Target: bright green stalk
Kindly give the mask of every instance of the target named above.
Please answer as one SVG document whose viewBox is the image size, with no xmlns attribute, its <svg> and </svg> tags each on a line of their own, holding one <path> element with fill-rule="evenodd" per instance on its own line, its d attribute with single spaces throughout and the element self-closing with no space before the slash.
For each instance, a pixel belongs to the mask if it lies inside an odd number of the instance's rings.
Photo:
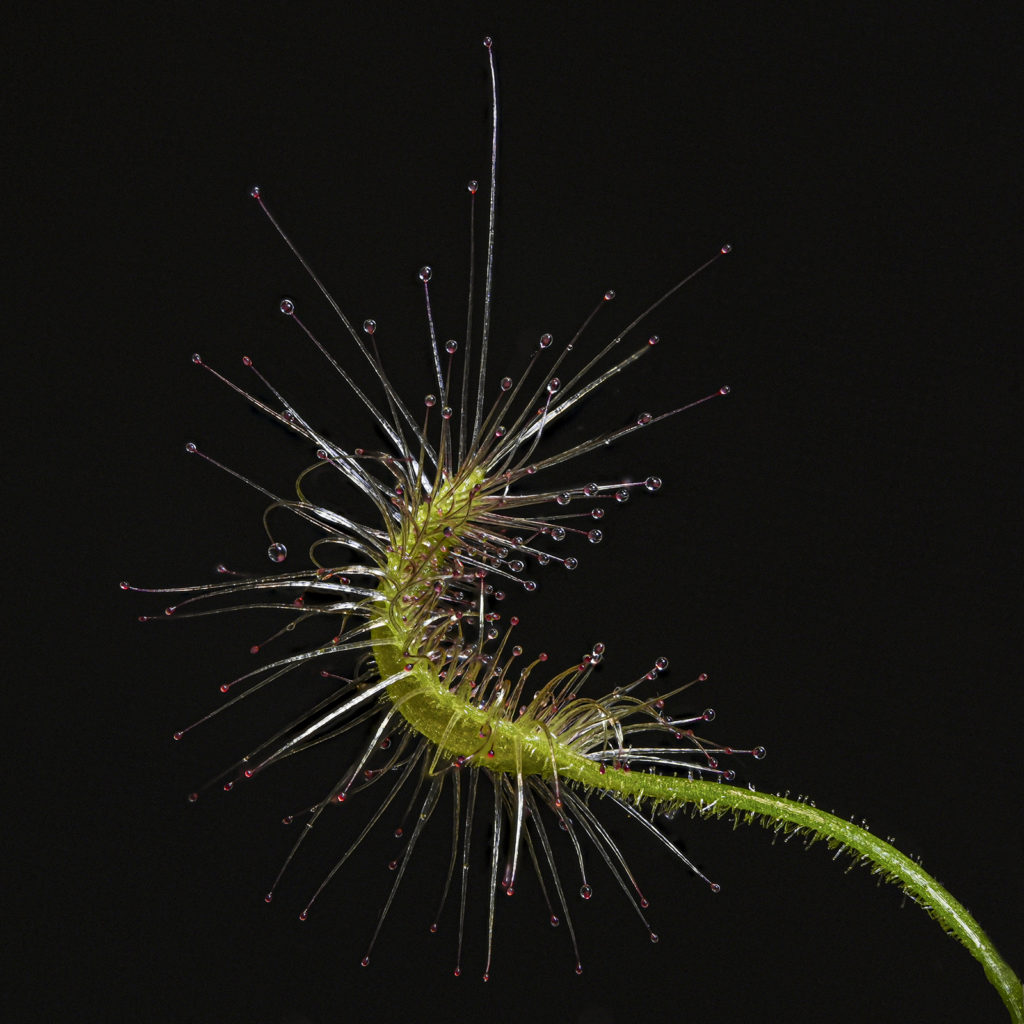
<svg viewBox="0 0 1024 1024">
<path fill-rule="evenodd" d="M 1021 982 L 965 907 L 915 861 L 864 828 L 806 803 L 716 782 L 602 768 L 563 743 L 550 743 L 543 729 L 532 719 L 514 721 L 477 708 L 448 690 L 428 661 L 417 657 L 414 634 L 382 627 L 375 632 L 375 654 L 382 678 L 403 670 L 402 652 L 409 652 L 408 675 L 390 688 L 388 697 L 397 702 L 401 696 L 400 712 L 414 729 L 437 745 L 443 756 L 486 757 L 487 767 L 496 772 L 515 772 L 517 757 L 524 772 L 569 779 L 590 790 L 611 794 L 637 804 L 648 800 L 665 810 L 687 806 L 702 816 L 730 816 L 738 823 L 759 823 L 772 830 L 804 836 L 808 845 L 820 840 L 870 867 L 883 880 L 897 885 L 972 953 L 1003 1000 L 1015 1024 L 1024 1024 L 1024 995 Z"/>
</svg>

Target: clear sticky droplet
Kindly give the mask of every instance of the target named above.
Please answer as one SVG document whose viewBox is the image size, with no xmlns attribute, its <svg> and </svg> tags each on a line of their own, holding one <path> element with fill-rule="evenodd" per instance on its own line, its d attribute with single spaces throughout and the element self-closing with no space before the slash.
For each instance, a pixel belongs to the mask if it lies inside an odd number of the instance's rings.
<svg viewBox="0 0 1024 1024">
<path fill-rule="evenodd" d="M 549 348 L 553 341 L 553 336 L 549 333 L 543 333 L 539 340 L 539 348 L 544 349 Z"/>
<path fill-rule="evenodd" d="M 660 340 L 659 336 L 655 334 L 649 337 L 648 342 L 648 346 L 654 346 L 658 344 Z"/>
<path fill-rule="evenodd" d="M 510 390 L 513 385 L 512 379 L 506 376 L 507 377 L 503 377 L 500 383 L 500 387 L 503 392 Z"/>
<path fill-rule="evenodd" d="M 193 442 L 188 442 L 185 446 L 185 451 L 190 454 L 195 454 L 198 450 L 197 445 Z"/>
<path fill-rule="evenodd" d="M 603 532 L 599 529 L 593 529 L 588 532 L 587 536 L 590 543 L 595 544 L 600 543 L 603 539 Z"/>
<path fill-rule="evenodd" d="M 562 492 L 557 495 L 555 500 L 558 505 L 564 506 L 570 503 L 571 499 L 571 494 L 568 492 Z"/>
<path fill-rule="evenodd" d="M 429 282 L 432 276 L 432 268 L 429 266 L 422 266 L 418 272 L 418 276 L 421 281 L 425 283 Z"/>
<path fill-rule="evenodd" d="M 376 328 L 376 321 L 373 319 L 367 319 L 363 321 L 362 328 L 367 335 L 374 335 Z"/>
<path fill-rule="evenodd" d="M 605 301 L 610 301 L 614 299 L 616 292 L 612 289 L 608 289 L 605 293 L 603 297 Z"/>
<path fill-rule="evenodd" d="M 662 486 L 662 481 L 660 478 L 653 476 L 649 476 L 645 481 L 645 488 L 649 491 L 653 492 L 659 490 Z"/>
<path fill-rule="evenodd" d="M 458 349 L 458 342 L 453 339 L 449 339 L 445 344 L 445 351 L 450 355 L 454 354 Z"/>
<path fill-rule="evenodd" d="M 573 570 L 577 568 L 579 564 L 579 562 L 577 558 L 570 556 L 564 560 L 564 565 L 567 570 Z"/>
<path fill-rule="evenodd" d="M 720 253 L 723 255 L 730 253 L 732 249 L 732 245 L 728 243 L 725 244 L 720 247 Z"/>
<path fill-rule="evenodd" d="M 290 316 L 294 314 L 295 308 L 294 302 L 289 298 L 283 298 L 279 305 L 280 313 Z"/>
<path fill-rule="evenodd" d="M 583 884 L 580 889 L 580 895 L 583 899 L 588 900 L 592 897 L 593 892 L 592 887 L 588 884 Z"/>
<path fill-rule="evenodd" d="M 424 399 L 424 403 L 427 408 L 432 408 L 436 403 L 436 397 L 432 394 L 427 394 Z"/>
<path fill-rule="evenodd" d="M 719 390 L 719 394 L 723 396 L 728 395 L 731 391 L 731 387 L 728 385 L 723 385 Z"/>
<path fill-rule="evenodd" d="M 475 195 L 479 188 L 479 184 L 477 180 L 470 180 L 467 185 L 467 190 L 471 195 Z"/>
<path fill-rule="evenodd" d="M 251 198 L 255 199 L 259 199 L 261 194 L 260 188 L 258 185 L 254 185 L 251 189 L 249 194 Z"/>
<path fill-rule="evenodd" d="M 555 394 L 559 389 L 561 385 L 561 382 L 559 378 L 555 377 L 550 380 L 547 386 L 547 390 L 549 394 Z"/>
<path fill-rule="evenodd" d="M 277 542 L 270 544 L 267 550 L 267 556 L 272 562 L 279 563 L 283 562 L 287 557 L 287 548 L 283 543 Z"/>
<path fill-rule="evenodd" d="M 751 752 L 751 754 L 754 758 L 759 760 L 765 758 L 766 754 L 766 750 L 764 746 L 759 745 L 754 748 Z"/>
</svg>

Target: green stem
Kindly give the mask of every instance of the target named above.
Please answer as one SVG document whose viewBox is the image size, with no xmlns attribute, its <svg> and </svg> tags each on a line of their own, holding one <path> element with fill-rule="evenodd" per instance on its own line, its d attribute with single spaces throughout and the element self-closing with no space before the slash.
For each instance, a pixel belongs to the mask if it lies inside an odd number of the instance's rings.
<svg viewBox="0 0 1024 1024">
<path fill-rule="evenodd" d="M 939 923 L 941 927 L 964 945 L 981 965 L 990 983 L 995 987 L 1016 1024 L 1024 1024 L 1024 994 L 1022 983 L 966 908 L 916 862 L 885 841 L 851 822 L 803 803 L 781 797 L 713 783 L 693 783 L 680 779 L 680 796 L 692 785 L 699 785 L 713 792 L 708 796 L 684 797 L 702 813 L 719 814 L 730 811 L 738 819 L 752 822 L 759 819 L 765 824 L 778 823 L 785 832 L 799 830 L 816 839 L 824 839 L 830 848 L 845 847 L 844 852 L 866 859 L 883 878 L 898 885 Z"/>
<path fill-rule="evenodd" d="M 965 907 L 915 861 L 864 828 L 804 802 L 714 782 L 606 768 L 562 744 L 551 745 L 535 724 L 498 719 L 449 692 L 426 661 L 417 660 L 404 678 L 388 689 L 391 700 L 401 697 L 400 712 L 415 730 L 442 748 L 442 754 L 482 758 L 492 772 L 513 771 L 518 763 L 524 773 L 550 776 L 554 766 L 561 778 L 572 780 L 587 789 L 611 794 L 636 804 L 647 800 L 667 810 L 688 805 L 703 816 L 732 816 L 737 823 L 760 823 L 788 834 L 803 834 L 809 844 L 822 839 L 830 849 L 837 849 L 873 866 L 871 872 L 897 885 L 970 951 L 1002 998 L 1015 1024 L 1024 1024 L 1024 993 L 1021 982 Z M 401 671 L 400 647 L 385 627 L 375 631 L 375 656 L 382 673 L 389 675 Z"/>
</svg>

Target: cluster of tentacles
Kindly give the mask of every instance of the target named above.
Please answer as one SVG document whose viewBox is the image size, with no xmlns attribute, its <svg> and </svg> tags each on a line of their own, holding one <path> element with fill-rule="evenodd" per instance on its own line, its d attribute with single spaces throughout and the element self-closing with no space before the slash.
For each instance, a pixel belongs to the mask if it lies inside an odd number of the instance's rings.
<svg viewBox="0 0 1024 1024">
<path fill-rule="evenodd" d="M 371 733 L 353 762 L 311 812 L 282 872 L 319 816 L 330 806 L 382 782 L 388 789 L 365 827 L 316 891 L 315 898 L 404 789 L 426 792 L 378 925 L 382 923 L 418 838 L 447 784 L 453 791 L 452 851 L 443 892 L 446 897 L 461 850 L 460 950 L 474 811 L 481 773 L 490 780 L 494 792 L 489 944 L 497 889 L 512 893 L 521 860 L 528 855 L 544 888 L 553 925 L 564 919 L 576 946 L 571 917 L 541 808 L 547 808 L 570 841 L 580 873 L 579 892 L 590 898 L 582 845 L 589 839 L 635 906 L 652 938 L 657 938 L 643 914 L 646 903 L 621 852 L 589 803 L 589 793 L 599 789 L 655 835 L 701 878 L 705 877 L 638 807 L 644 801 L 670 809 L 680 801 L 657 786 L 663 775 L 732 780 L 735 772 L 718 764 L 723 754 L 764 752 L 724 749 L 698 736 L 693 728 L 714 718 L 712 709 L 684 718 L 668 713 L 665 701 L 692 683 L 652 698 L 634 695 L 667 668 L 667 658 L 604 696 L 582 693 L 605 650 L 599 642 L 576 664 L 552 675 L 544 653 L 528 661 L 513 636 L 519 618 L 495 611 L 511 585 L 533 592 L 538 583 L 523 576 L 529 564 L 575 569 L 578 557 L 557 550 L 567 541 L 601 542 L 606 505 L 626 502 L 633 488 L 658 491 L 659 478 L 545 489 L 534 482 L 555 466 L 664 418 L 647 415 L 566 450 L 536 457 L 546 427 L 653 347 L 655 337 L 608 367 L 599 365 L 640 318 L 576 371 L 564 386 L 554 374 L 567 362 L 583 328 L 541 374 L 533 365 L 552 345 L 551 335 L 542 336 L 530 365 L 517 382 L 504 377 L 488 411 L 464 400 L 457 415 L 448 403 L 457 344 L 450 340 L 435 365 L 440 400 L 428 394 L 420 424 L 390 383 L 373 342 L 372 321 L 356 339 L 386 397 L 387 412 L 380 410 L 301 322 L 287 298 L 280 308 L 315 343 L 366 405 L 393 450 L 343 449 L 305 420 L 246 358 L 243 362 L 277 401 L 278 409 L 234 384 L 195 355 L 192 360 L 312 446 L 317 460 L 298 477 L 295 499 L 281 498 L 190 444 L 185 448 L 260 490 L 270 501 L 265 517 L 271 562 L 284 562 L 289 554 L 269 528 L 269 513 L 284 508 L 317 528 L 318 538 L 308 549 L 313 568 L 255 576 L 231 574 L 225 582 L 173 590 L 183 596 L 161 616 L 187 617 L 248 608 L 270 608 L 292 613 L 284 632 L 305 620 L 325 616 L 333 633 L 326 643 L 271 661 L 220 687 L 229 699 L 189 729 L 299 668 L 348 655 L 357 670 L 347 678 L 325 669 L 320 674 L 341 684 L 333 693 L 250 752 L 215 781 L 227 788 L 280 760 L 367 723 Z M 311 474 L 337 472 L 377 507 L 380 523 L 368 526 L 307 498 Z"/>
<path fill-rule="evenodd" d="M 184 595 L 164 614 L 185 617 L 248 608 L 276 608 L 293 616 L 280 634 L 315 616 L 332 624 L 328 642 L 267 663 L 220 687 L 229 700 L 188 729 L 298 669 L 331 659 L 320 675 L 340 685 L 315 707 L 281 728 L 214 781 L 228 789 L 276 762 L 365 724 L 371 733 L 352 763 L 314 807 L 281 872 L 325 809 L 381 783 L 387 790 L 369 821 L 314 894 L 313 900 L 406 788 L 424 796 L 376 930 L 384 920 L 418 838 L 448 784 L 453 794 L 452 846 L 442 905 L 461 862 L 459 941 L 461 951 L 473 818 L 481 774 L 493 784 L 489 952 L 497 890 L 511 893 L 524 856 L 533 862 L 555 925 L 564 917 L 577 948 L 564 888 L 541 810 L 545 807 L 568 837 L 579 869 L 581 896 L 591 895 L 581 846 L 589 839 L 637 910 L 653 940 L 657 938 L 642 912 L 647 905 L 619 848 L 590 805 L 595 791 L 617 803 L 717 892 L 714 884 L 652 823 L 654 809 L 672 810 L 683 802 L 669 781 L 682 777 L 730 782 L 736 773 L 719 765 L 720 756 L 742 752 L 763 757 L 763 748 L 737 752 L 698 737 L 693 726 L 712 720 L 713 710 L 682 718 L 668 713 L 664 701 L 684 688 L 649 698 L 635 693 L 667 668 L 667 658 L 604 696 L 583 694 L 605 649 L 599 642 L 576 664 L 552 675 L 544 653 L 528 661 L 513 636 L 517 617 L 502 621 L 503 586 L 535 590 L 527 565 L 577 567 L 578 555 L 559 553 L 565 541 L 601 542 L 606 504 L 626 502 L 635 487 L 656 492 L 662 485 L 656 477 L 558 487 L 544 484 L 552 469 L 729 390 L 725 387 L 677 409 L 636 419 L 563 450 L 546 453 L 546 430 L 657 344 L 655 334 L 621 357 L 614 350 L 649 314 L 691 278 L 730 249 L 726 246 L 661 297 L 579 366 L 575 353 L 584 329 L 615 294 L 607 291 L 570 341 L 559 347 L 544 333 L 522 376 L 489 385 L 486 374 L 493 268 L 498 103 L 492 58 L 493 135 L 483 311 L 477 340 L 473 328 L 474 279 L 471 271 L 461 373 L 456 381 L 458 342 L 439 343 L 430 305 L 431 268 L 421 268 L 436 392 L 426 395 L 418 418 L 392 385 L 377 349 L 374 320 L 355 328 L 271 215 L 257 187 L 251 195 L 324 295 L 370 369 L 384 402 L 379 405 L 301 321 L 290 298 L 282 300 L 280 310 L 315 345 L 367 410 L 387 451 L 342 447 L 310 424 L 245 357 L 244 361 L 276 405 L 233 383 L 194 354 L 192 360 L 313 447 L 317 461 L 298 477 L 295 498 L 284 499 L 190 444 L 186 448 L 257 489 L 271 501 L 264 516 L 271 562 L 283 563 L 289 554 L 269 529 L 268 514 L 284 508 L 316 528 L 309 569 L 248 577 L 225 570 L 225 582 L 170 591 Z M 376 507 L 379 518 L 370 526 L 306 497 L 310 475 L 336 472 Z M 333 672 L 337 657 L 346 655 L 356 670 L 346 677 Z M 476 183 L 469 183 L 471 264 Z"/>
</svg>

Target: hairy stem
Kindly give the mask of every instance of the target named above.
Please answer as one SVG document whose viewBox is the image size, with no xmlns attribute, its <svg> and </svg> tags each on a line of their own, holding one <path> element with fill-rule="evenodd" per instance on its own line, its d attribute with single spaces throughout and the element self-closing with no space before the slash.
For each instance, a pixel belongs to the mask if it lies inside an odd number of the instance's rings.
<svg viewBox="0 0 1024 1024">
<path fill-rule="evenodd" d="M 560 778 L 571 780 L 591 791 L 610 794 L 637 804 L 647 800 L 664 810 L 689 806 L 702 816 L 731 816 L 739 823 L 759 823 L 768 828 L 803 835 L 809 844 L 820 840 L 867 865 L 885 881 L 896 884 L 971 952 L 1003 999 L 1015 1024 L 1024 1024 L 1024 993 L 1021 982 L 965 907 L 915 861 L 863 827 L 803 802 L 716 782 L 606 768 L 561 743 L 551 744 L 536 724 L 499 719 L 450 693 L 428 662 L 419 659 L 409 665 L 406 677 L 391 686 L 387 695 L 396 702 L 401 696 L 400 712 L 416 731 L 441 747 L 444 755 L 478 758 L 493 771 L 512 771 L 518 757 L 523 772 L 550 777 L 556 768 Z M 402 670 L 401 653 L 412 638 L 392 633 L 383 627 L 375 631 L 375 654 L 381 674 L 390 675 Z"/>
</svg>

